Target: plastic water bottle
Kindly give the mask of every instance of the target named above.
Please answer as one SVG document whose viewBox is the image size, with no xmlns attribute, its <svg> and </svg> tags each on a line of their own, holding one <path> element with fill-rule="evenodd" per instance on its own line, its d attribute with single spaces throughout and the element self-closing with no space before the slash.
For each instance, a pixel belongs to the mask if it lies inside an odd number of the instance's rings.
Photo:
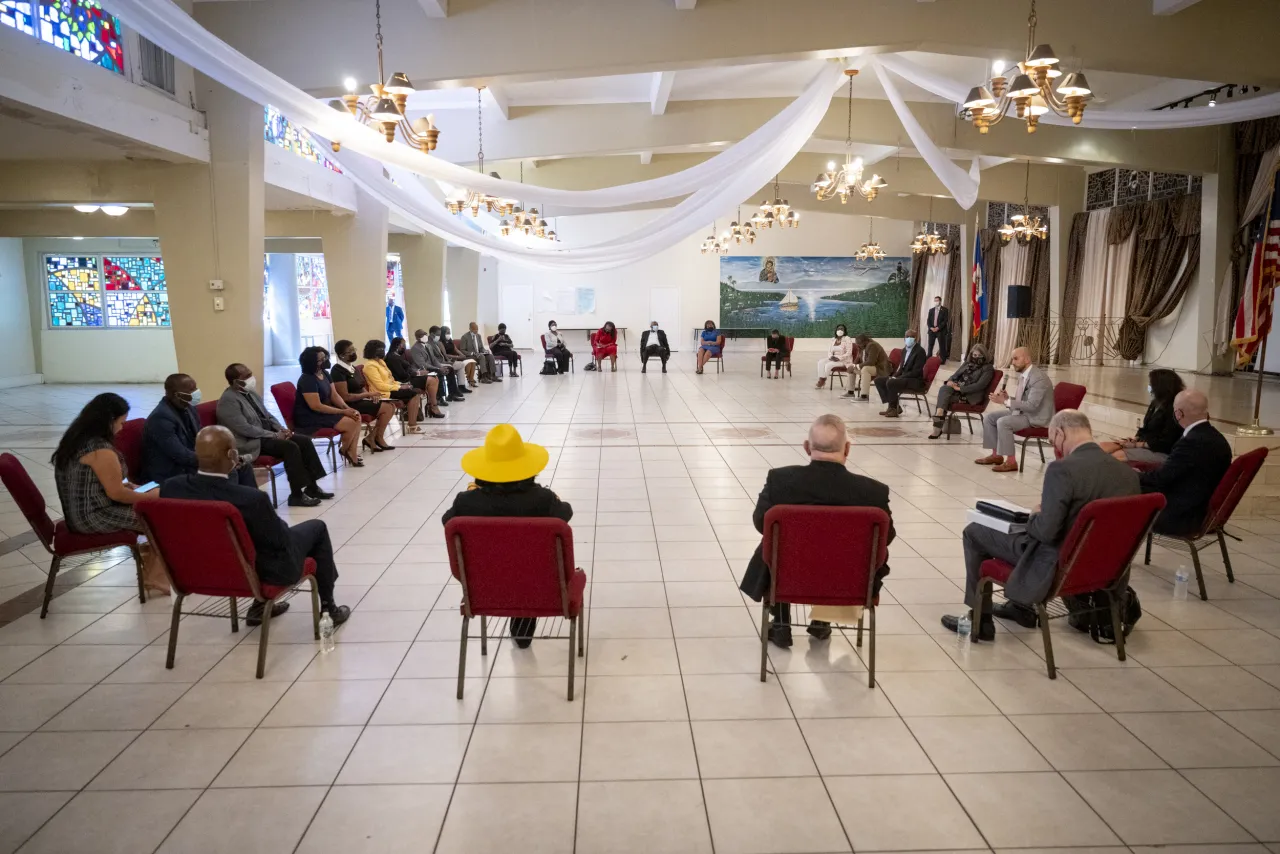
<svg viewBox="0 0 1280 854">
<path fill-rule="evenodd" d="M 967 613 L 964 613 L 959 616 L 957 624 L 957 649 L 962 654 L 967 653 L 970 647 L 972 628 L 971 616 Z"/>
<path fill-rule="evenodd" d="M 319 623 L 321 650 L 322 654 L 326 654 L 331 652 L 335 649 L 334 632 L 334 623 L 328 611 L 323 611 Z"/>
<path fill-rule="evenodd" d="M 1179 566 L 1174 578 L 1173 593 L 1173 599 L 1176 601 L 1185 601 L 1188 597 L 1189 573 L 1186 566 Z"/>
</svg>

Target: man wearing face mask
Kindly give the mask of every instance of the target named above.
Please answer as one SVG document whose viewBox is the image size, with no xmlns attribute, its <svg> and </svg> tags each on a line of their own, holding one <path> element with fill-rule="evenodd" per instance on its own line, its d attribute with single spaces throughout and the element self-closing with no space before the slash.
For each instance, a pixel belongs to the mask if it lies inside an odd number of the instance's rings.
<svg viewBox="0 0 1280 854">
<path fill-rule="evenodd" d="M 449 326 L 440 326 L 440 344 L 446 358 L 456 367 L 461 369 L 468 383 L 471 388 L 463 388 L 464 393 L 471 393 L 471 389 L 477 385 L 477 360 L 465 356 L 459 349 L 456 342 L 453 338 Z"/>
<path fill-rule="evenodd" d="M 921 391 L 924 387 L 924 366 L 927 356 L 923 347 L 918 344 L 916 329 L 908 329 L 905 334 L 903 351 L 901 362 L 891 376 L 876 376 L 874 382 L 882 402 L 886 403 L 886 409 L 879 414 L 886 417 L 898 417 L 903 413 L 898 400 L 902 391 Z"/>
<path fill-rule="evenodd" d="M 430 328 L 426 347 L 437 365 L 447 368 L 452 378 L 451 395 L 450 400 L 461 400 L 465 394 L 472 394 L 471 389 L 467 388 L 459 365 L 455 363 L 445 344 L 446 328 L 434 326 Z"/>
<path fill-rule="evenodd" d="M 218 423 L 234 434 L 240 452 L 253 461 L 263 454 L 283 461 L 291 492 L 287 505 L 298 507 L 311 507 L 319 505 L 321 499 L 334 498 L 333 493 L 322 490 L 317 481 L 327 475 L 311 437 L 294 433 L 283 426 L 270 414 L 256 389 L 256 378 L 246 365 L 234 362 L 224 370 L 228 388 L 220 397 L 217 408 Z"/>
<path fill-rule="evenodd" d="M 666 334 L 656 320 L 651 322 L 650 326 L 642 335 L 640 346 L 640 355 L 642 363 L 642 373 L 647 373 L 647 362 L 652 356 L 660 357 L 663 373 L 667 373 L 667 362 L 670 356 L 670 350 Z"/>
<path fill-rule="evenodd" d="M 201 401 L 201 394 L 194 379 L 188 375 L 179 373 L 168 376 L 164 382 L 165 395 L 147 418 L 142 435 L 142 470 L 134 478 L 139 482 L 150 480 L 160 483 L 178 475 L 194 473 L 197 469 L 195 450 L 196 436 L 201 427 L 197 406 Z M 235 469 L 235 478 L 240 484 L 256 488 L 256 481 L 251 465 L 246 462 Z"/>
<path fill-rule="evenodd" d="M 438 354 L 434 344 L 439 334 L 439 327 L 432 326 L 429 332 L 418 328 L 415 332 L 416 343 L 408 350 L 408 358 L 415 369 L 429 372 L 440 377 L 438 406 L 449 406 L 448 401 L 460 401 L 464 399 L 458 387 L 457 373 L 452 364 L 443 359 L 442 354 Z"/>
<path fill-rule="evenodd" d="M 928 333 L 928 344 L 926 352 L 926 356 L 932 355 L 936 343 L 938 347 L 938 355 L 944 364 L 948 359 L 950 347 L 950 319 L 949 310 L 942 305 L 942 300 L 940 296 L 935 296 L 927 319 Z"/>
</svg>

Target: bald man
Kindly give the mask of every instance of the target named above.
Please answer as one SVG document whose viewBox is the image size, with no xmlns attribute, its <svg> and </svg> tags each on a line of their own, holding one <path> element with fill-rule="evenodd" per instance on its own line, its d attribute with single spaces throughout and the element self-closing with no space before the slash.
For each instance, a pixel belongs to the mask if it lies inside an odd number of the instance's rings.
<svg viewBox="0 0 1280 854">
<path fill-rule="evenodd" d="M 1176 395 L 1173 406 L 1174 417 L 1183 428 L 1183 433 L 1160 468 L 1139 474 L 1143 492 L 1159 492 L 1165 496 L 1167 504 L 1156 520 L 1154 529 L 1157 533 L 1185 536 L 1196 532 L 1204 521 L 1212 495 L 1232 462 L 1232 450 L 1229 442 L 1209 421 L 1209 402 L 1204 393 L 1196 389 L 1186 389 Z"/>
<path fill-rule="evenodd" d="M 874 507 L 890 513 L 888 542 L 892 542 L 895 535 L 889 503 L 889 490 L 887 486 L 870 478 L 852 473 L 846 467 L 850 445 L 844 420 L 833 414 L 824 414 L 814 421 L 803 447 L 810 460 L 809 464 L 770 469 L 752 517 L 756 529 L 763 534 L 765 514 L 775 505 L 795 505 Z M 771 574 L 758 545 L 742 580 L 740 589 L 758 603 L 771 591 Z M 769 640 L 780 648 L 792 646 L 789 603 L 782 602 L 773 604 Z M 809 634 L 820 640 L 830 637 L 831 629 L 827 622 L 815 621 L 809 625 Z M 874 592 L 879 593 L 881 581 L 890 571 L 887 563 L 876 570 Z"/>
<path fill-rule="evenodd" d="M 301 579 L 304 560 L 309 557 L 316 561 L 316 577 L 322 609 L 329 613 L 336 626 L 349 618 L 350 607 L 337 605 L 334 599 L 334 585 L 338 576 L 327 526 L 322 520 L 309 520 L 290 527 L 279 518 L 265 492 L 237 485 L 228 478 L 239 460 L 235 437 L 225 427 L 211 426 L 201 429 L 196 438 L 195 449 L 199 469 L 197 473 L 179 476 L 165 482 L 159 490 L 162 498 L 229 502 L 240 512 L 256 551 L 255 567 L 261 580 L 274 585 L 293 585 Z M 246 621 L 251 627 L 261 624 L 265 603 L 257 600 L 248 611 Z M 279 602 L 273 609 L 272 618 L 287 610 L 288 602 Z"/>
<path fill-rule="evenodd" d="M 1054 396 L 1053 383 L 1045 373 L 1033 364 L 1029 349 L 1020 346 L 1013 351 L 1011 362 L 1015 377 L 1006 379 L 1003 387 L 989 398 L 992 403 L 1004 404 L 1008 409 L 988 411 L 983 418 L 984 448 L 990 448 L 992 453 L 976 460 L 975 464 L 993 466 L 993 472 L 1017 472 L 1018 468 L 1015 452 L 1015 432 L 1030 426 L 1047 426 L 1054 415 Z"/>
</svg>

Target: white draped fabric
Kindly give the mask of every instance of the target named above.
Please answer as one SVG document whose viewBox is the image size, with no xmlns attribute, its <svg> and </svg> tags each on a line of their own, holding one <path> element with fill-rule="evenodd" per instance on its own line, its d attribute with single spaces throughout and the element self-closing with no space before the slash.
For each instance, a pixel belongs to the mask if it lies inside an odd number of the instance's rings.
<svg viewBox="0 0 1280 854">
<path fill-rule="evenodd" d="M 1026 274 L 1028 247 L 1013 239 L 1009 244 L 1002 247 L 1001 252 L 998 284 L 1002 313 L 1007 303 L 1008 286 L 1028 284 Z M 998 366 L 1008 365 L 1016 344 L 1020 320 L 1003 316 L 998 318 L 994 346 L 994 364 Z"/>
<path fill-rule="evenodd" d="M 928 316 L 933 307 L 934 297 L 944 297 L 949 267 L 949 255 L 945 254 L 929 255 L 926 268 L 918 327 L 920 340 L 927 345 L 928 339 Z M 955 307 L 949 307 L 952 311 L 952 326 L 953 330 L 959 327 L 960 321 Z M 958 342 L 958 337 L 953 334 L 953 338 Z"/>
<path fill-rule="evenodd" d="M 1078 321 L 1096 321 L 1098 325 L 1091 327 L 1087 332 L 1096 338 L 1090 363 L 1102 365 L 1108 349 L 1103 342 L 1114 338 L 1119 323 L 1124 317 L 1136 243 L 1136 229 L 1120 244 L 1110 245 L 1106 242 L 1111 209 L 1090 212 L 1081 270 L 1081 280 L 1076 313 Z M 1110 334 L 1106 331 L 1109 326 L 1113 330 Z"/>
</svg>

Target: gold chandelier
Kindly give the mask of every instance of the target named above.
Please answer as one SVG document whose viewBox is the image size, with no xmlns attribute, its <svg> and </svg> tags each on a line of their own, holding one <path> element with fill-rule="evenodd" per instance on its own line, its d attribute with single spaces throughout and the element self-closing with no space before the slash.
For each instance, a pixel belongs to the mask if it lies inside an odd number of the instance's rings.
<svg viewBox="0 0 1280 854">
<path fill-rule="evenodd" d="M 751 221 L 747 220 L 743 220 L 740 225 L 739 220 L 742 220 L 741 213 L 741 208 L 739 205 L 738 212 L 738 220 L 732 221 L 730 225 L 728 234 L 730 239 L 736 244 L 740 245 L 744 242 L 749 244 L 753 244 L 757 235 Z"/>
<path fill-rule="evenodd" d="M 1013 105 L 1017 119 L 1025 120 L 1027 133 L 1034 133 L 1040 117 L 1051 110 L 1057 115 L 1070 118 L 1075 125 L 1080 123 L 1092 92 L 1083 72 L 1073 72 L 1063 75 L 1056 52 L 1047 44 L 1035 44 L 1036 15 L 1035 0 L 1032 0 L 1028 24 L 1027 57 L 1017 65 L 1017 73 L 1010 82 L 1004 75 L 1005 69 L 996 68 L 989 87 L 978 86 L 971 89 L 962 108 L 980 133 L 987 133 L 989 127 L 1000 122 Z M 1055 92 L 1050 82 L 1062 76 Z"/>
<path fill-rule="evenodd" d="M 929 222 L 923 223 L 921 230 L 915 237 L 910 247 L 913 255 L 930 254 L 944 254 L 948 248 L 948 241 L 937 233 L 936 223 L 932 222 L 932 196 L 930 196 L 929 209 Z M 926 232 L 926 227 L 931 227 L 931 231 Z"/>
<path fill-rule="evenodd" d="M 1025 245 L 1029 243 L 1034 239 L 1046 239 L 1048 232 L 1048 224 L 1043 222 L 1039 216 L 1030 215 L 1029 196 L 1029 183 L 1030 161 L 1027 160 L 1026 181 L 1024 187 L 1024 196 L 1023 213 L 1015 215 L 998 229 L 1003 243 L 1007 244 L 1012 240 L 1017 239 L 1020 244 Z"/>
<path fill-rule="evenodd" d="M 536 206 L 525 210 L 520 202 L 511 202 L 509 207 L 505 202 L 494 207 L 501 212 L 504 218 L 500 221 L 499 230 L 504 237 L 514 232 L 555 242 L 559 240 L 556 233 L 541 216 Z M 523 160 L 520 164 L 520 180 L 523 185 Z M 506 219 L 507 214 L 511 216 L 510 220 Z M 481 150 L 481 161 L 484 156 Z"/>
<path fill-rule="evenodd" d="M 518 203 L 514 200 L 499 198 L 480 191 L 461 190 L 453 197 L 445 202 L 449 212 L 456 215 L 469 208 L 473 217 L 477 217 L 481 208 L 491 213 L 496 212 L 505 217 L 512 214 Z M 483 87 L 478 87 L 477 93 L 478 135 L 479 148 L 478 153 L 478 171 L 484 175 L 482 99 Z M 495 172 L 491 172 L 489 176 L 496 179 L 501 177 Z M 510 229 L 501 232 L 505 235 L 509 233 Z"/>
<path fill-rule="evenodd" d="M 880 189 L 887 187 L 887 182 L 877 174 L 873 174 L 871 178 L 863 181 L 864 165 L 861 157 L 852 157 L 852 108 L 853 78 L 859 72 L 855 69 L 846 69 L 844 73 L 849 77 L 847 137 L 845 143 L 847 149 L 845 162 L 838 170 L 834 161 L 828 162 L 826 171 L 818 175 L 811 188 L 819 201 L 826 201 L 838 195 L 844 205 L 855 191 L 868 201 L 874 201 Z"/>
<path fill-rule="evenodd" d="M 798 228 L 800 223 L 798 213 L 790 207 L 789 202 L 780 198 L 779 183 L 779 176 L 775 175 L 773 195 L 773 201 L 763 200 L 758 210 L 751 219 L 751 223 L 757 231 L 761 228 L 771 228 L 776 224 L 784 228 Z"/>
<path fill-rule="evenodd" d="M 342 106 L 359 121 L 382 132 L 388 143 L 394 142 L 397 131 L 407 143 L 425 153 L 436 149 L 440 131 L 434 126 L 431 114 L 409 122 L 405 115 L 407 99 L 415 90 L 408 78 L 403 72 L 395 72 L 389 80 L 385 78 L 383 60 L 383 38 L 381 28 L 380 0 L 375 1 L 378 82 L 370 86 L 372 96 L 360 97 L 357 93 L 358 81 L 349 77 L 344 82 L 347 92 L 342 98 Z M 334 152 L 340 151 L 340 143 L 332 142 Z"/>
<path fill-rule="evenodd" d="M 859 261 L 866 261 L 871 260 L 877 262 L 884 260 L 887 256 L 878 243 L 874 241 L 874 218 L 869 218 L 870 225 L 868 242 L 863 244 L 858 251 L 854 253 L 855 259 Z"/>
<path fill-rule="evenodd" d="M 726 231 L 721 237 L 717 238 L 715 229 L 717 228 L 713 222 L 713 228 L 711 233 L 705 238 L 700 247 L 701 254 L 708 254 L 725 255 L 729 254 L 730 232 Z"/>
</svg>

